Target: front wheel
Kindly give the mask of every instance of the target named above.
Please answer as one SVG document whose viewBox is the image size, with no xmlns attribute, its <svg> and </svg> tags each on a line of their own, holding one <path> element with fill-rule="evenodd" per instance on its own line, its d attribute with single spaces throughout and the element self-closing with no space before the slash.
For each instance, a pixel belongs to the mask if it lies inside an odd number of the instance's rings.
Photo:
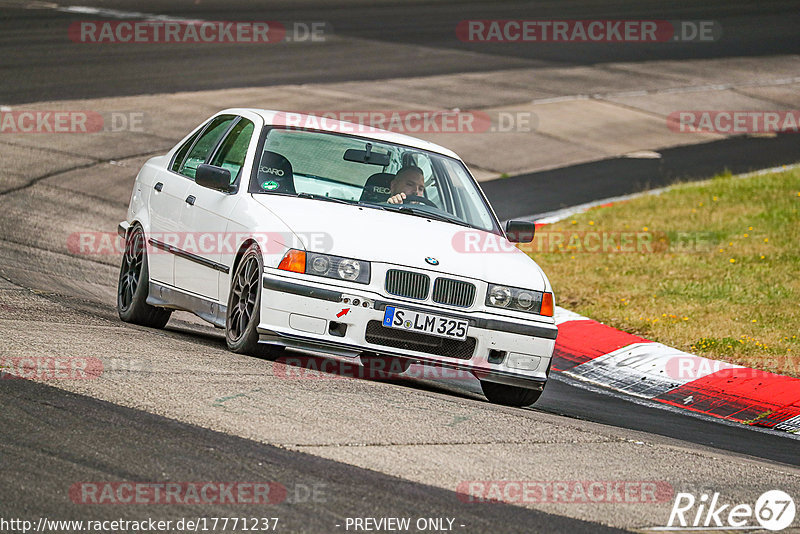
<svg viewBox="0 0 800 534">
<path fill-rule="evenodd" d="M 149 290 L 149 275 L 144 230 L 137 225 L 127 234 L 118 282 L 117 307 L 119 317 L 123 321 L 154 328 L 163 328 L 167 323 L 171 315 L 171 310 L 155 307 L 146 303 Z"/>
<path fill-rule="evenodd" d="M 535 403 L 541 395 L 543 391 L 485 381 L 481 380 L 481 387 L 484 394 L 490 402 L 506 406 L 523 407 L 529 406 Z"/>
<path fill-rule="evenodd" d="M 231 280 L 230 290 L 226 314 L 226 340 L 229 350 L 237 353 L 275 358 L 283 351 L 278 347 L 271 347 L 258 343 L 259 337 L 257 330 L 260 318 L 261 282 L 263 270 L 263 261 L 261 253 L 257 245 L 253 244 L 244 253 Z"/>
</svg>

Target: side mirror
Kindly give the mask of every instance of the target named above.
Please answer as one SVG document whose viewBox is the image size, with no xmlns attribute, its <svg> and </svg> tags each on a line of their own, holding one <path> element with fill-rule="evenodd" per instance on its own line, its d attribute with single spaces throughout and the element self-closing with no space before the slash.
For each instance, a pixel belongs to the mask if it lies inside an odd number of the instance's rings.
<svg viewBox="0 0 800 534">
<path fill-rule="evenodd" d="M 505 231 L 509 241 L 515 243 L 528 243 L 533 241 L 535 231 L 535 227 L 534 223 L 525 221 L 518 221 L 510 220 L 512 221 L 507 221 Z"/>
<path fill-rule="evenodd" d="M 198 185 L 227 193 L 233 192 L 232 191 L 230 170 L 219 167 L 206 164 L 201 164 L 196 168 L 195 181 Z"/>
</svg>

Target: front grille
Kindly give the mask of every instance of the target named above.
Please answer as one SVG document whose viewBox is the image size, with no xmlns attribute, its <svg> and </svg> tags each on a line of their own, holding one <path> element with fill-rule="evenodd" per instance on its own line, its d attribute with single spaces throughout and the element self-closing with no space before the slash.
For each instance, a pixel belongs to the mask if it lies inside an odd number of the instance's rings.
<svg viewBox="0 0 800 534">
<path fill-rule="evenodd" d="M 463 307 L 468 307 L 472 305 L 475 297 L 476 289 L 475 285 L 471 283 L 447 278 L 437 278 L 434 284 L 432 299 L 435 302 L 442 304 Z"/>
<path fill-rule="evenodd" d="M 385 282 L 386 291 L 390 294 L 408 298 L 422 300 L 427 297 L 430 284 L 430 278 L 424 274 L 393 269 L 387 272 Z"/>
<path fill-rule="evenodd" d="M 373 320 L 368 322 L 365 335 L 366 342 L 401 349 L 467 360 L 472 358 L 476 345 L 476 338 L 469 337 L 462 341 L 402 330 L 383 326 L 381 321 Z"/>
</svg>

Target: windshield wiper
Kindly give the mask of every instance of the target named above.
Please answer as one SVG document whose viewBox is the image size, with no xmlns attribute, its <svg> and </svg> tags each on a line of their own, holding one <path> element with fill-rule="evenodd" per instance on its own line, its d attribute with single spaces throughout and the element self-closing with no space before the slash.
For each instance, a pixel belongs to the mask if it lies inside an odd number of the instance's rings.
<svg viewBox="0 0 800 534">
<path fill-rule="evenodd" d="M 327 201 L 352 205 L 356 202 L 343 199 L 305 192 L 302 192 L 295 195 L 300 198 L 305 198 L 319 200 Z"/>
<path fill-rule="evenodd" d="M 295 196 L 300 198 L 304 198 L 327 201 L 346 204 L 349 205 L 354 205 L 385 210 L 386 208 L 382 206 L 367 202 L 343 199 L 305 192 L 302 192 L 295 195 L 288 194 L 291 196 Z"/>
<path fill-rule="evenodd" d="M 387 209 L 416 216 L 428 218 L 451 223 L 467 227 L 471 227 L 473 226 L 455 217 L 444 215 L 445 214 L 434 213 L 424 209 L 417 208 L 412 206 L 401 205 L 394 208 L 385 208 Z"/>
</svg>

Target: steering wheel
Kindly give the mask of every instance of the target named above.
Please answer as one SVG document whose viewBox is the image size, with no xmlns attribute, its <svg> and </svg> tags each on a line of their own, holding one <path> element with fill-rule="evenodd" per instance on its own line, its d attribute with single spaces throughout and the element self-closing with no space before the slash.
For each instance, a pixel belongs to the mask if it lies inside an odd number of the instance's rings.
<svg viewBox="0 0 800 534">
<path fill-rule="evenodd" d="M 404 204 L 415 203 L 419 203 L 427 205 L 438 209 L 438 206 L 428 199 L 424 197 L 416 195 L 407 195 L 403 202 Z"/>
</svg>

